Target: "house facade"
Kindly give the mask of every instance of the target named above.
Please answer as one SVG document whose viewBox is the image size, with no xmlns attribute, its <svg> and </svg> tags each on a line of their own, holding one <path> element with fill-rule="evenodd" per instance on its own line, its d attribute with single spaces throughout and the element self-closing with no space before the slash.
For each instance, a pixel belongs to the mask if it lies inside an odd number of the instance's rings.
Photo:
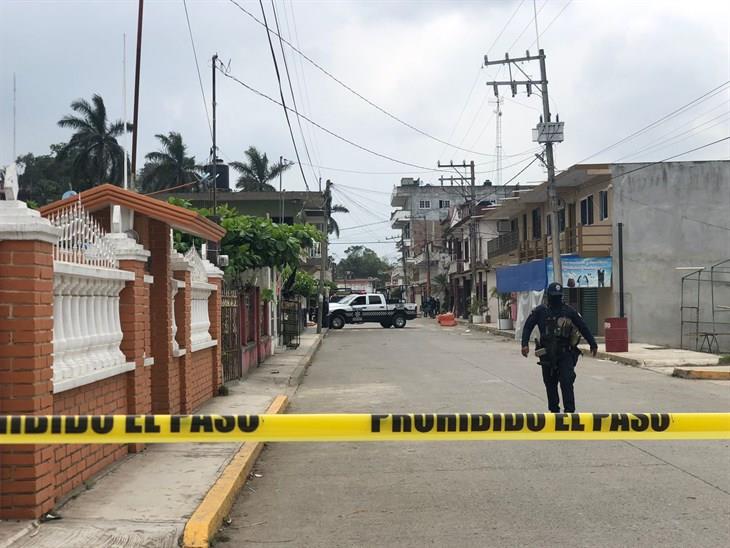
<svg viewBox="0 0 730 548">
<path fill-rule="evenodd" d="M 592 331 L 600 335 L 604 333 L 604 319 L 619 315 L 622 299 L 632 341 L 699 349 L 700 333 L 708 333 L 720 347 L 727 347 L 730 340 L 730 314 L 724 314 L 722 300 L 729 301 L 727 277 L 719 281 L 720 273 L 716 273 L 714 283 L 681 283 L 688 272 L 710 272 L 712 266 L 730 260 L 730 215 L 730 161 L 700 161 L 645 164 L 576 164 L 555 177 L 561 206 L 557 213 L 563 277 L 567 301 L 581 313 Z M 552 237 L 546 205 L 547 189 L 545 183 L 528 190 L 521 190 L 500 204 L 486 208 L 484 217 L 498 222 L 499 234 L 487 242 L 490 271 L 487 284 L 503 293 L 518 294 L 530 291 L 542 291 L 552 279 Z M 619 230 L 622 242 L 621 261 L 619 255 Z M 623 288 L 619 283 L 619 273 L 623 273 Z"/>
</svg>

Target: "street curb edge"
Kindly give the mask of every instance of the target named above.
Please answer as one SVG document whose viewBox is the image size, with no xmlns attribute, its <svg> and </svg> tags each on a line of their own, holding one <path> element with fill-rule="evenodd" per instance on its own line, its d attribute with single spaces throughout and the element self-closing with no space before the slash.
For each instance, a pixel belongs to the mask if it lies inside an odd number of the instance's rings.
<svg viewBox="0 0 730 548">
<path fill-rule="evenodd" d="M 211 542 L 233 505 L 239 492 L 243 487 L 264 445 L 263 442 L 247 443 L 241 445 L 231 460 L 217 479 L 185 525 L 182 541 L 183 548 L 209 548 Z M 285 412 L 289 402 L 287 395 L 277 395 L 267 410 L 265 414 L 279 414 Z"/>
</svg>

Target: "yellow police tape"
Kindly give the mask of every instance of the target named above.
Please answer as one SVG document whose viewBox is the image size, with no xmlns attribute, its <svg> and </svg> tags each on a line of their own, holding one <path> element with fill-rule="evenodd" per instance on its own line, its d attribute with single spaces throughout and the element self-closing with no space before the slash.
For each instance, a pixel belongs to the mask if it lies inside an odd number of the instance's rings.
<svg viewBox="0 0 730 548">
<path fill-rule="evenodd" d="M 630 440 L 730 439 L 730 413 L 583 413 L 561 414 L 525 413 L 460 413 L 456 414 L 404 414 L 178 415 L 0 416 L 0 444 L 155 443 L 259 441 L 270 442 L 300 441 L 305 442 L 373 441 L 522 440 Z"/>
</svg>

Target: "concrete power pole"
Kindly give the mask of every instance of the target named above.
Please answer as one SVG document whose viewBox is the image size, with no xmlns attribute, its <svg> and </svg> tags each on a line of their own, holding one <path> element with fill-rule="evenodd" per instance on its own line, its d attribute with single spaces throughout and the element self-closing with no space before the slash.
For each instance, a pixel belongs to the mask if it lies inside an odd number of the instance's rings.
<svg viewBox="0 0 730 548">
<path fill-rule="evenodd" d="M 430 255 L 430 245 L 428 225 L 428 220 L 424 218 L 425 230 L 425 250 L 427 266 L 426 277 L 426 294 L 429 298 L 431 295 L 431 278 Z"/>
<path fill-rule="evenodd" d="M 324 310 L 325 288 L 324 290 L 325 273 L 327 268 L 328 252 L 328 232 L 329 220 L 331 212 L 331 190 L 332 182 L 328 179 L 326 182 L 326 187 L 324 195 L 324 210 L 325 214 L 324 231 L 324 239 L 320 247 L 321 258 L 318 302 L 317 334 L 321 333 L 323 320 Z"/>
<path fill-rule="evenodd" d="M 533 86 L 540 86 L 543 106 L 543 114 L 537 126 L 533 131 L 533 140 L 545 144 L 545 157 L 544 162 L 548 170 L 547 192 L 548 196 L 547 209 L 551 213 L 550 219 L 554 281 L 562 284 L 562 276 L 560 246 L 560 236 L 558 226 L 557 217 L 559 202 L 555 185 L 555 170 L 553 148 L 553 143 L 562 142 L 564 124 L 558 120 L 552 122 L 549 106 L 548 89 L 548 82 L 546 74 L 545 54 L 543 49 L 539 49 L 539 55 L 531 56 L 527 50 L 525 57 L 510 59 L 507 53 L 504 60 L 489 61 L 486 55 L 484 59 L 484 66 L 509 64 L 511 76 L 511 68 L 513 64 L 529 79 L 521 81 L 512 80 L 487 82 L 488 87 L 493 85 L 495 96 L 499 97 L 498 90 L 499 86 L 510 86 L 513 98 L 517 93 L 517 87 L 525 85 L 528 96 L 533 92 Z M 540 80 L 536 81 L 528 78 L 518 63 L 539 60 L 540 72 Z"/>
<path fill-rule="evenodd" d="M 464 193 L 469 208 L 470 269 L 471 280 L 470 295 L 470 304 L 475 303 L 477 299 L 476 288 L 477 278 L 476 274 L 477 266 L 477 228 L 475 216 L 476 212 L 476 188 L 475 165 L 474 160 L 468 163 L 464 162 L 460 164 L 455 164 L 452 162 L 445 164 L 438 162 L 437 167 L 442 168 L 447 167 L 455 169 L 469 169 L 469 176 L 449 177 L 440 177 L 440 182 L 442 183 L 447 180 L 453 184 L 454 181 L 469 182 L 469 191 Z M 469 323 L 473 322 L 471 311 L 469 311 Z M 488 306 L 488 300 L 484 303 Z"/>
</svg>

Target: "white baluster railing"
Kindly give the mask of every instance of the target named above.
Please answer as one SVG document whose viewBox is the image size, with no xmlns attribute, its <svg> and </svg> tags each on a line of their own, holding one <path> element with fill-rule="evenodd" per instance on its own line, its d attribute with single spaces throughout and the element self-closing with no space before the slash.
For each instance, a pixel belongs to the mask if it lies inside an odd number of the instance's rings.
<svg viewBox="0 0 730 548">
<path fill-rule="evenodd" d="M 175 310 L 175 298 L 180 289 L 184 289 L 185 285 L 183 281 L 175 279 L 171 279 L 171 308 L 172 330 L 171 337 L 173 356 L 177 357 L 185 354 L 186 349 L 180 347 L 179 343 L 176 339 L 176 335 L 178 331 L 178 327 Z"/>
<path fill-rule="evenodd" d="M 119 311 L 119 295 L 126 282 L 134 279 L 134 273 L 115 269 L 56 261 L 54 265 L 54 327 L 53 350 L 53 380 L 55 393 L 73 388 L 133 369 L 135 362 L 127 362 L 120 348 L 123 336 Z"/>
<path fill-rule="evenodd" d="M 193 281 L 191 292 L 191 352 L 216 345 L 217 341 L 213 340 L 209 332 L 210 326 L 210 321 L 208 311 L 208 301 L 211 294 L 216 288 L 214 284 L 198 281 Z"/>
</svg>

